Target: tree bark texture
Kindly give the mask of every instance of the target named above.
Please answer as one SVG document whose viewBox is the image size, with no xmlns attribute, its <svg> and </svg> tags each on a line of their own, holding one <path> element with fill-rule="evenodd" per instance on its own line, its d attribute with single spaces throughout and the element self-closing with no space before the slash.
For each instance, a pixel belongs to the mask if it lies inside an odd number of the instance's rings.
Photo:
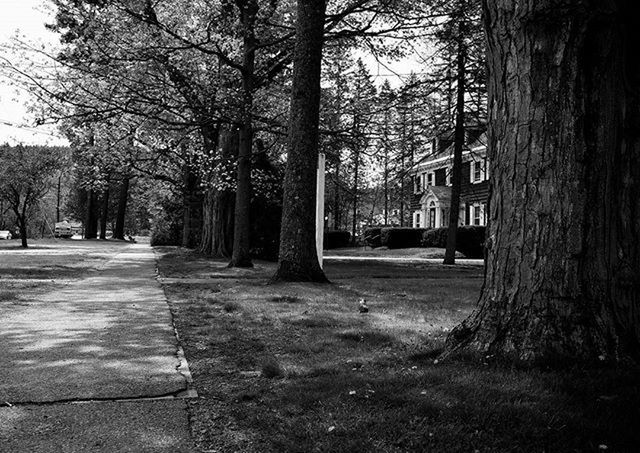
<svg viewBox="0 0 640 453">
<path fill-rule="evenodd" d="M 28 233 L 26 219 L 22 216 L 18 216 L 18 223 L 21 240 L 21 247 L 26 248 L 28 247 L 28 243 L 27 236 Z"/>
<path fill-rule="evenodd" d="M 459 35 L 458 37 L 457 60 L 456 115 L 454 137 L 454 151 L 451 180 L 452 186 L 451 191 L 450 214 L 445 254 L 443 264 L 448 265 L 455 265 L 456 239 L 459 219 L 460 199 L 462 176 L 462 155 L 465 142 L 465 108 L 466 74 L 465 68 L 466 62 L 466 50 L 464 40 L 464 26 L 461 24 L 458 30 Z"/>
<path fill-rule="evenodd" d="M 296 40 L 294 55 L 293 81 L 289 127 L 289 149 L 285 174 L 280 250 L 278 268 L 273 280 L 327 282 L 326 277 L 319 264 L 316 250 L 315 231 L 316 176 L 319 144 L 318 126 L 319 122 L 320 90 L 320 81 L 325 9 L 325 0 L 298 0 L 297 7 Z"/>
<path fill-rule="evenodd" d="M 85 239 L 96 239 L 97 237 L 97 203 L 97 198 L 93 189 L 88 189 L 86 193 L 87 197 L 85 225 Z"/>
<path fill-rule="evenodd" d="M 57 185 L 56 200 L 56 222 L 60 222 L 60 218 L 61 196 L 61 182 L 63 173 L 61 171 L 58 177 Z"/>
<path fill-rule="evenodd" d="M 203 218 L 203 228 L 200 249 L 201 253 L 212 256 L 230 258 L 232 254 L 233 243 L 235 201 L 235 193 L 228 190 L 221 190 L 217 188 L 210 188 L 205 195 Z M 221 130 L 220 137 L 220 158 L 224 160 L 229 159 L 235 159 L 238 154 L 238 131 L 233 128 Z"/>
<path fill-rule="evenodd" d="M 545 0 L 484 0 L 485 22 L 488 39 L 490 119 L 488 152 L 491 165 L 491 190 L 486 279 L 476 311 L 448 337 L 447 353 L 462 347 L 521 361 L 615 361 L 630 357 L 639 358 L 640 348 L 640 62 L 640 20 L 632 9 L 633 1 Z"/>
<path fill-rule="evenodd" d="M 247 0 L 242 3 L 243 47 L 242 86 L 243 97 L 238 162 L 237 183 L 235 205 L 233 248 L 232 257 L 228 267 L 253 267 L 250 253 L 250 238 L 251 166 L 253 138 L 253 99 L 255 60 L 256 52 L 255 22 L 258 9 L 256 0 Z"/>
<path fill-rule="evenodd" d="M 102 240 L 106 240 L 106 233 L 108 220 L 109 202 L 109 198 L 110 192 L 108 186 L 104 191 L 102 195 L 102 207 L 100 219 L 100 229 L 99 238 Z"/>
<path fill-rule="evenodd" d="M 200 238 L 202 225 L 202 209 L 203 199 L 200 186 L 200 180 L 198 176 L 191 167 L 187 164 L 184 169 L 183 178 L 183 228 L 182 247 L 189 248 L 193 248 L 197 246 Z"/>
<path fill-rule="evenodd" d="M 356 244 L 357 223 L 358 203 L 359 174 L 360 152 L 357 148 L 360 145 L 355 144 L 356 148 L 353 152 L 354 154 L 354 180 L 352 190 L 352 209 L 351 242 L 354 247 Z"/>
<path fill-rule="evenodd" d="M 17 219 L 20 234 L 21 242 L 21 246 L 26 249 L 28 246 L 27 236 L 28 232 L 27 223 L 27 204 L 26 199 L 21 204 L 20 200 L 20 196 L 16 196 L 16 203 L 12 207 Z"/>
<path fill-rule="evenodd" d="M 130 179 L 128 175 L 125 175 L 123 178 L 120 189 L 118 203 L 118 207 L 116 219 L 116 223 L 114 233 L 114 238 L 124 240 L 124 232 L 126 216 L 126 211 L 128 199 L 129 191 Z"/>
</svg>

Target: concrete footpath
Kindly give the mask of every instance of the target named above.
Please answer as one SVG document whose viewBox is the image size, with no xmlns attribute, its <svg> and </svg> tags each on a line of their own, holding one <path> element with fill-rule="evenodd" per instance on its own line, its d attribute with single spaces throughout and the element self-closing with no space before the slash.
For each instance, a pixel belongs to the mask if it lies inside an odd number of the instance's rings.
<svg viewBox="0 0 640 453">
<path fill-rule="evenodd" d="M 127 247 L 89 275 L 9 312 L 0 325 L 0 452 L 192 452 L 185 397 L 193 396 L 188 387 L 188 370 L 177 342 L 165 296 L 156 278 L 153 250 L 147 244 L 136 244 Z"/>
</svg>

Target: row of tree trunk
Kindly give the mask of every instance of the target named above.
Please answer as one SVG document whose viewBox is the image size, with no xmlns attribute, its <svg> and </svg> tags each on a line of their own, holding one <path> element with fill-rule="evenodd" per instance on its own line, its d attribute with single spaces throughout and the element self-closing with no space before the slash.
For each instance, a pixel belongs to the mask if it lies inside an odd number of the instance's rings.
<svg viewBox="0 0 640 453">
<path fill-rule="evenodd" d="M 85 239 L 106 239 L 106 234 L 108 226 L 110 191 L 108 186 L 99 197 L 95 190 L 90 187 L 86 192 L 86 207 L 84 223 L 84 233 Z M 118 198 L 118 206 L 116 216 L 115 228 L 113 232 L 113 238 L 125 240 L 125 233 L 124 229 L 129 192 L 130 178 L 125 176 L 121 182 Z"/>
</svg>

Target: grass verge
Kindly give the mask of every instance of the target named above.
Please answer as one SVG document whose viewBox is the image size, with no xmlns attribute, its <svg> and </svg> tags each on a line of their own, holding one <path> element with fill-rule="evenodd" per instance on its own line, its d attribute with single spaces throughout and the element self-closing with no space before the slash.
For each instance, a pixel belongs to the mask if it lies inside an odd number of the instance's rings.
<svg viewBox="0 0 640 453">
<path fill-rule="evenodd" d="M 326 269 L 335 284 L 267 284 L 274 266 L 260 262 L 253 272 L 224 271 L 225 262 L 210 260 L 176 249 L 165 249 L 159 263 L 163 276 L 201 276 L 204 280 L 197 284 L 172 284 L 165 287 L 200 398 L 189 402 L 194 439 L 202 450 L 228 452 L 417 452 L 640 451 L 640 372 L 636 369 L 602 370 L 525 370 L 462 362 L 433 363 L 448 331 L 472 311 L 481 283 L 481 268 L 340 263 L 330 263 Z M 358 298 L 366 298 L 370 313 L 358 313 Z"/>
</svg>

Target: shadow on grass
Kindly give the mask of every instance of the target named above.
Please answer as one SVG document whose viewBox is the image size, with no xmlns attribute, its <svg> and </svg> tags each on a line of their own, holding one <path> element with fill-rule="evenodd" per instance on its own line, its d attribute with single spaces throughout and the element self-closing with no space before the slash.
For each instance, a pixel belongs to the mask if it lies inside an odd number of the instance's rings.
<svg viewBox="0 0 640 453">
<path fill-rule="evenodd" d="M 409 269 L 379 266 L 369 269 L 348 264 L 339 284 L 322 287 L 314 285 L 281 285 L 268 287 L 269 295 L 259 294 L 250 283 L 240 281 L 223 289 L 219 300 L 239 300 L 240 311 L 226 314 L 218 306 L 206 320 L 200 316 L 207 300 L 174 293 L 170 301 L 201 398 L 191 406 L 192 431 L 203 450 L 261 452 L 531 452 L 600 451 L 640 451 L 640 370 L 567 370 L 555 371 L 512 369 L 460 360 L 434 364 L 444 342 L 443 330 L 473 307 L 479 285 L 475 270 Z M 375 293 L 368 316 L 359 316 L 354 302 L 366 292 Z M 373 281 L 370 276 L 405 276 L 410 272 L 411 284 L 406 278 Z M 288 303 L 287 298 L 303 296 L 299 302 Z M 428 271 L 425 282 L 416 277 Z M 339 274 L 340 263 L 332 271 Z"/>
</svg>

